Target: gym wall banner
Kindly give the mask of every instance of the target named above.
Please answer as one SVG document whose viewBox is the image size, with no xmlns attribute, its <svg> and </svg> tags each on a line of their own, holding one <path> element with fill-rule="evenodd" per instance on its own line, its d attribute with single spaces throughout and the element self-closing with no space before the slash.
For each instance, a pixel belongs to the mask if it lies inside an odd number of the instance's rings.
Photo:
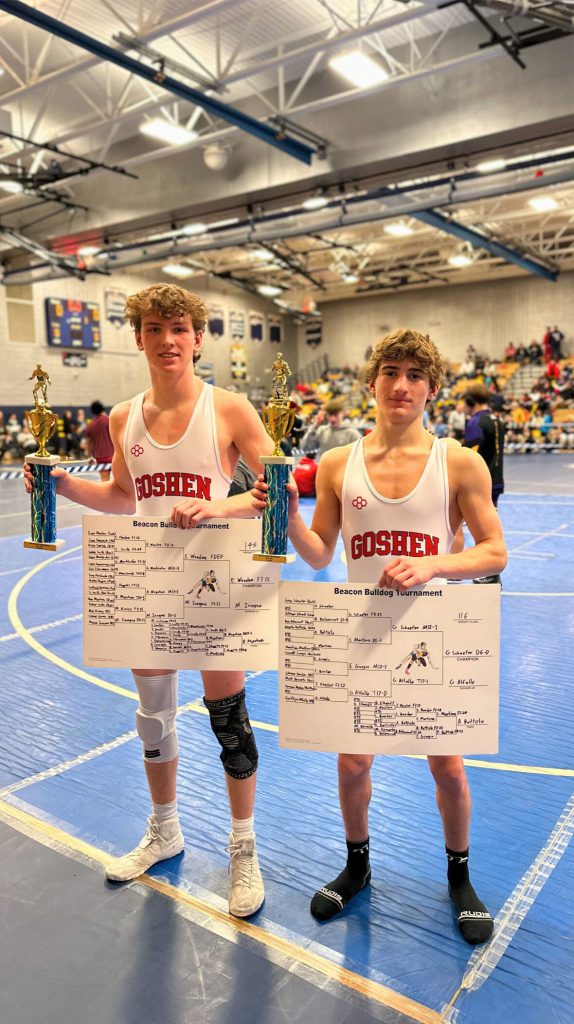
<svg viewBox="0 0 574 1024">
<path fill-rule="evenodd" d="M 310 347 L 314 348 L 320 345 L 322 341 L 322 321 L 320 317 L 313 317 L 306 320 L 305 325 L 305 336 L 306 342 Z"/>
<path fill-rule="evenodd" d="M 236 343 L 231 346 L 230 351 L 231 379 L 236 381 L 239 380 L 247 380 L 247 355 L 245 345 L 241 343 Z"/>
<path fill-rule="evenodd" d="M 211 337 L 215 340 L 219 340 L 224 337 L 225 327 L 224 310 L 220 307 L 212 307 L 209 312 L 208 319 L 208 331 Z"/>
<path fill-rule="evenodd" d="M 268 338 L 271 343 L 280 344 L 282 343 L 282 319 L 279 315 L 268 314 L 267 320 L 268 324 Z"/>
<path fill-rule="evenodd" d="M 261 313 L 252 310 L 249 314 L 249 321 L 250 337 L 253 342 L 264 342 L 264 318 Z"/>
<path fill-rule="evenodd" d="M 55 347 L 77 349 L 75 348 L 98 350 L 101 346 L 100 311 L 98 303 L 70 299 L 49 298 L 45 300 L 48 344 Z"/>
<path fill-rule="evenodd" d="M 231 310 L 229 314 L 229 329 L 232 341 L 243 341 L 245 334 L 245 315 L 244 311 Z"/>
<path fill-rule="evenodd" d="M 127 299 L 127 293 L 116 289 L 104 289 L 104 300 L 106 320 L 119 330 L 126 322 L 125 312 L 124 312 Z"/>
</svg>

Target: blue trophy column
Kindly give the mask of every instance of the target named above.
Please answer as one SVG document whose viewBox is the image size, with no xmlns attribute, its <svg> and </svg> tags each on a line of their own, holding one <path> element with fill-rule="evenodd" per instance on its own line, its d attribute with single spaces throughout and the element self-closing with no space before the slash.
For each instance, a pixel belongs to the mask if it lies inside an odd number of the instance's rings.
<svg viewBox="0 0 574 1024">
<path fill-rule="evenodd" d="M 287 554 L 288 508 L 288 497 L 286 486 L 294 459 L 289 457 L 279 456 L 264 456 L 259 459 L 264 466 L 265 479 L 268 485 L 268 502 L 262 517 L 262 540 L 261 551 L 253 556 L 255 560 L 285 562 L 294 561 L 294 555 Z"/>
<path fill-rule="evenodd" d="M 40 457 L 30 456 L 27 460 L 32 467 L 34 475 L 34 485 L 31 496 L 31 537 L 24 541 L 24 546 L 52 550 L 56 550 L 63 546 L 64 542 L 56 538 L 56 481 L 50 474 L 54 465 L 58 464 L 59 460 L 58 456 Z"/>
</svg>

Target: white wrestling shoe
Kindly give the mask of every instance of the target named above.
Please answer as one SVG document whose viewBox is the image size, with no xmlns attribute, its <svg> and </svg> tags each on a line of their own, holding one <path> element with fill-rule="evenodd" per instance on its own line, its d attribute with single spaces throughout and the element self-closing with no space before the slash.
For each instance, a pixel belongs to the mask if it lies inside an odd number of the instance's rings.
<svg viewBox="0 0 574 1024">
<path fill-rule="evenodd" d="M 160 823 L 152 815 L 147 820 L 148 827 L 141 841 L 135 849 L 122 857 L 116 858 L 105 869 L 106 878 L 112 881 L 128 881 L 136 878 L 145 872 L 153 865 L 158 862 L 176 856 L 184 849 L 184 838 L 179 825 L 179 819 L 175 817 Z"/>
<path fill-rule="evenodd" d="M 231 880 L 229 898 L 229 913 L 238 917 L 247 917 L 255 913 L 262 905 L 265 895 L 263 880 L 260 871 L 255 843 L 255 833 L 236 839 L 231 833 L 229 847 Z"/>
</svg>

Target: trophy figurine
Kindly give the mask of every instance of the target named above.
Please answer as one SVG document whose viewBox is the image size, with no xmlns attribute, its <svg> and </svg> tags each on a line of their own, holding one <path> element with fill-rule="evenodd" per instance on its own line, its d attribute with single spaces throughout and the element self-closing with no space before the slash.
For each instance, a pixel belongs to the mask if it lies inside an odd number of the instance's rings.
<svg viewBox="0 0 574 1024">
<path fill-rule="evenodd" d="M 51 383 L 48 373 L 38 363 L 30 378 L 36 380 L 33 390 L 34 408 L 26 411 L 25 416 L 30 431 L 38 443 L 38 449 L 34 454 L 26 457 L 26 462 L 33 467 L 34 484 L 31 496 L 31 537 L 23 542 L 25 547 L 55 550 L 63 546 L 64 541 L 56 539 L 56 481 L 50 474 L 52 467 L 60 461 L 59 456 L 51 455 L 46 447 L 47 443 L 57 429 L 57 417 L 47 404 L 47 385 Z"/>
<path fill-rule="evenodd" d="M 254 560 L 285 563 L 293 561 L 296 556 L 287 553 L 288 497 L 286 489 L 293 458 L 284 456 L 280 443 L 292 430 L 298 406 L 289 401 L 286 384 L 291 371 L 279 352 L 272 368 L 273 375 L 272 394 L 269 402 L 262 410 L 263 423 L 268 434 L 275 443 L 275 448 L 271 456 L 261 456 L 260 461 L 264 466 L 265 479 L 268 485 L 268 501 L 262 517 L 262 550 L 253 555 Z"/>
</svg>

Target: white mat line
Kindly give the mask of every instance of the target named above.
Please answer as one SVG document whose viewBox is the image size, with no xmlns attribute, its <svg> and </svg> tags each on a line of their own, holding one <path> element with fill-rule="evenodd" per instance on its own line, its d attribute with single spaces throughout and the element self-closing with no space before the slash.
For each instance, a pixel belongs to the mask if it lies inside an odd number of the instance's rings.
<svg viewBox="0 0 574 1024">
<path fill-rule="evenodd" d="M 527 870 L 496 917 L 494 935 L 489 944 L 482 949 L 474 952 L 469 961 L 461 986 L 463 990 L 475 991 L 483 985 L 500 961 L 543 887 L 568 847 L 574 833 L 574 793 L 568 801 L 550 836 L 533 863 Z"/>
<path fill-rule="evenodd" d="M 80 613 L 78 614 L 36 626 L 29 629 L 30 634 L 39 632 L 75 621 L 81 620 L 84 614 Z M 21 639 L 20 633 L 12 633 L 0 637 L 0 643 L 6 642 L 15 639 Z"/>
</svg>

